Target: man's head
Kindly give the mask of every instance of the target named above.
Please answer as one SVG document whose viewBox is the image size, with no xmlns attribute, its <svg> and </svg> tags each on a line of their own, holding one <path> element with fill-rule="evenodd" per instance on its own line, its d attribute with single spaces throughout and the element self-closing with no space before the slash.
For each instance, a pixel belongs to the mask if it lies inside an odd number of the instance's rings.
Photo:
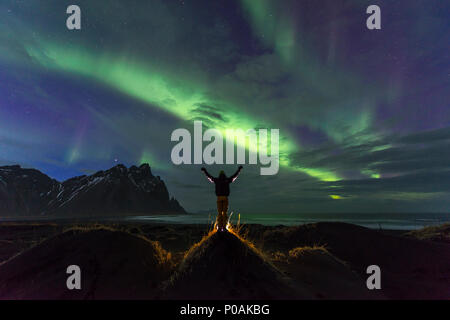
<svg viewBox="0 0 450 320">
<path fill-rule="evenodd" d="M 225 172 L 222 170 L 219 172 L 219 178 L 226 178 Z"/>
</svg>

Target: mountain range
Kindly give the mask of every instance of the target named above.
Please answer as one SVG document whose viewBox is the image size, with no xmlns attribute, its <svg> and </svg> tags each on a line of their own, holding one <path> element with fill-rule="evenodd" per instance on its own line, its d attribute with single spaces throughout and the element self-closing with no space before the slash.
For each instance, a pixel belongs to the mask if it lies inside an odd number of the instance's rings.
<svg viewBox="0 0 450 320">
<path fill-rule="evenodd" d="M 0 167 L 0 216 L 6 217 L 27 216 L 63 216 L 72 217 L 121 216 L 159 214 L 175 214 L 186 213 L 176 199 L 170 197 L 165 184 L 159 176 L 154 176 L 149 165 L 145 164 L 128 168 L 120 164 L 105 171 L 99 171 L 94 174 L 75 177 L 62 182 L 53 179 L 38 170 L 23 168 L 18 165 Z"/>
</svg>

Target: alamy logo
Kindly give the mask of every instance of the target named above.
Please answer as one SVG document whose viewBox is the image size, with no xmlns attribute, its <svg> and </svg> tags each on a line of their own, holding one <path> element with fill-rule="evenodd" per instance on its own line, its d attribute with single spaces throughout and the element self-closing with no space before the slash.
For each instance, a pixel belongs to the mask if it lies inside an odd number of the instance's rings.
<svg viewBox="0 0 450 320">
<path fill-rule="evenodd" d="M 381 270 L 379 266 L 377 265 L 371 265 L 367 267 L 366 272 L 366 273 L 371 275 L 366 279 L 366 285 L 369 290 L 380 289 L 381 289 Z"/>
<path fill-rule="evenodd" d="M 236 164 L 246 164 L 246 155 L 248 150 L 248 164 L 258 165 L 258 159 L 261 166 L 260 171 L 260 175 L 276 175 L 279 169 L 279 129 L 271 129 L 269 138 L 267 129 L 250 129 L 245 131 L 242 129 L 227 129 L 222 131 L 217 129 L 208 129 L 203 134 L 202 121 L 194 121 L 193 154 L 193 162 L 192 159 L 192 139 L 191 134 L 187 129 L 181 128 L 174 130 L 171 135 L 171 141 L 180 142 L 174 146 L 171 153 L 171 159 L 173 163 L 177 165 L 184 164 L 224 164 L 224 138 L 223 133 L 225 133 L 226 141 L 226 151 L 225 164 L 235 164 L 235 148 L 236 150 Z M 203 148 L 203 141 L 210 143 Z M 270 146 L 270 156 L 269 153 L 269 144 Z"/>
<path fill-rule="evenodd" d="M 67 279 L 66 281 L 66 285 L 69 290 L 73 290 L 75 289 L 80 290 L 81 288 L 81 270 L 79 266 L 77 265 L 71 265 L 67 267 L 66 272 L 66 273 L 70 275 Z"/>
<path fill-rule="evenodd" d="M 70 30 L 80 30 L 81 28 L 81 10 L 79 6 L 77 5 L 71 5 L 67 7 L 66 13 L 71 15 L 67 18 L 66 23 L 66 27 Z"/>
<path fill-rule="evenodd" d="M 366 23 L 366 25 L 369 30 L 380 30 L 381 28 L 381 10 L 379 6 L 375 5 L 370 5 L 366 10 L 367 15 L 368 14 L 372 14 L 367 18 Z"/>
</svg>

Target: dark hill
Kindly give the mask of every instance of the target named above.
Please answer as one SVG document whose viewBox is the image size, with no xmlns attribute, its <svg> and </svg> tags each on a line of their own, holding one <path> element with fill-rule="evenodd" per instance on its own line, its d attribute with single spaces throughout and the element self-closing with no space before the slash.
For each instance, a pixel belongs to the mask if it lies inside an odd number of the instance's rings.
<svg viewBox="0 0 450 320">
<path fill-rule="evenodd" d="M 315 298 L 322 299 L 384 299 L 382 292 L 367 290 L 365 278 L 360 276 L 355 272 L 344 262 L 340 260 L 331 254 L 323 247 L 297 247 L 289 251 L 286 259 L 277 259 L 275 263 L 281 270 L 285 270 L 298 288 L 303 288 L 311 292 Z"/>
<path fill-rule="evenodd" d="M 157 243 L 123 232 L 104 229 L 84 230 L 71 230 L 60 234 L 51 238 L 0 265 L 0 299 L 151 299 L 156 297 L 158 288 L 161 282 L 168 278 L 171 270 L 171 264 L 166 252 Z M 81 269 L 81 290 L 68 290 L 66 286 L 67 275 L 66 270 L 69 265 L 78 265 Z"/>
<path fill-rule="evenodd" d="M 345 262 L 354 270 L 364 277 L 367 277 L 366 268 L 374 263 L 382 269 L 383 291 L 389 298 L 415 299 L 419 297 L 429 299 L 448 299 L 449 293 L 449 282 L 448 275 L 450 271 L 450 245 L 446 243 L 439 243 L 428 241 L 422 241 L 412 238 L 387 234 L 380 231 L 346 223 L 328 222 L 323 222 L 292 227 L 281 227 L 264 231 L 265 248 L 269 250 L 275 249 L 273 244 L 277 243 L 276 250 L 282 249 L 287 250 L 297 247 L 320 245 L 326 245 L 328 251 Z"/>
<path fill-rule="evenodd" d="M 226 232 L 217 232 L 202 240 L 189 251 L 177 270 L 167 284 L 166 291 L 167 298 L 173 299 L 274 299 L 293 298 L 295 294 L 294 290 L 289 286 L 286 278 L 256 250 L 233 234 Z"/>
</svg>

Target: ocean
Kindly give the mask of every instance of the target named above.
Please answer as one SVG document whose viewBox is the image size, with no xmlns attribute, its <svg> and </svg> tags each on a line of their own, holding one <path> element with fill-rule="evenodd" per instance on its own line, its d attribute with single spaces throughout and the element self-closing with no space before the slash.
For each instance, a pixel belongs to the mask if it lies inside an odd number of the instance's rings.
<svg viewBox="0 0 450 320">
<path fill-rule="evenodd" d="M 358 213 L 313 214 L 253 214 L 243 213 L 239 214 L 233 213 L 231 216 L 231 222 L 235 224 L 240 217 L 240 224 L 260 224 L 272 226 L 279 225 L 284 225 L 288 226 L 318 222 L 342 222 L 355 224 L 374 229 L 405 230 L 414 230 L 422 228 L 426 226 L 436 226 L 450 221 L 450 213 L 445 214 L 427 213 L 408 213 L 376 214 Z M 177 215 L 151 216 L 144 216 L 128 217 L 124 219 L 139 222 L 193 224 L 211 224 L 215 220 L 216 214 L 195 213 L 197 214 Z"/>
</svg>

